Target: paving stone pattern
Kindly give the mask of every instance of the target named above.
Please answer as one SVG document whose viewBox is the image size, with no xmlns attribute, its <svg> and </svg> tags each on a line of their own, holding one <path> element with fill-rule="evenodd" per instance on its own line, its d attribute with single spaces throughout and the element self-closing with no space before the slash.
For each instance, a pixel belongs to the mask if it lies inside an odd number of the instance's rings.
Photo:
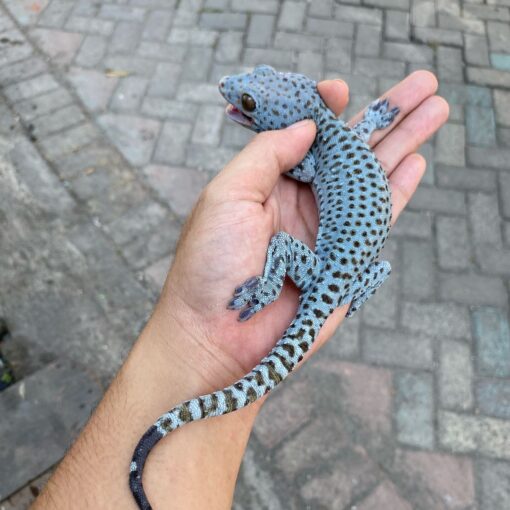
<svg viewBox="0 0 510 510">
<path fill-rule="evenodd" d="M 510 245 L 510 4 L 509 0 L 110 0 L 0 0 L 0 208 L 1 234 L 0 313 L 11 331 L 1 345 L 22 381 L 50 382 L 54 363 L 86 365 L 93 378 L 104 386 L 110 380 L 151 309 L 173 254 L 182 222 L 203 186 L 251 137 L 250 133 L 226 122 L 216 82 L 223 75 L 264 63 L 306 73 L 318 79 L 342 76 L 352 87 L 348 116 L 416 68 L 437 72 L 441 94 L 451 103 L 451 118 L 438 135 L 421 149 L 429 164 L 424 181 L 394 230 L 385 252 L 395 268 L 391 279 L 357 317 L 346 322 L 319 355 L 274 394 L 259 417 L 241 470 L 234 509 L 418 509 L 499 510 L 510 507 L 510 340 L 509 313 Z M 8 492 L 21 489 L 0 504 L 3 510 L 26 509 L 73 434 L 73 423 L 68 438 L 53 446 L 51 460 L 24 458 L 22 474 Z M 73 408 L 64 399 L 58 417 L 64 424 Z M 40 407 L 33 405 L 33 418 L 45 423 Z M 88 411 L 93 399 L 84 399 Z"/>
</svg>

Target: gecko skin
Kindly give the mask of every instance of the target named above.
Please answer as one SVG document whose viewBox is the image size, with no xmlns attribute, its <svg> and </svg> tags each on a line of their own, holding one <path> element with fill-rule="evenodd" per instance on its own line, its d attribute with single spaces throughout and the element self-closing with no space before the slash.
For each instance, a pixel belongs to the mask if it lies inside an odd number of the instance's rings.
<svg viewBox="0 0 510 510">
<path fill-rule="evenodd" d="M 253 72 L 223 78 L 218 87 L 228 103 L 227 113 L 233 120 L 257 132 L 283 128 L 302 119 L 313 119 L 317 127 L 316 139 L 303 161 L 286 174 L 299 181 L 310 183 L 316 196 L 320 220 L 314 252 L 305 244 L 284 232 L 279 232 L 270 239 L 263 275 L 252 277 L 235 289 L 233 298 L 228 305 L 228 309 L 241 310 L 238 320 L 245 321 L 279 297 L 287 274 L 301 290 L 300 302 L 296 317 L 271 352 L 247 375 L 227 388 L 182 403 L 160 417 L 147 431 L 137 445 L 131 462 L 129 485 L 140 509 L 151 509 L 142 485 L 143 468 L 148 455 L 156 443 L 170 432 L 190 422 L 221 415 L 243 408 L 269 392 L 293 370 L 310 348 L 327 318 L 339 306 L 351 303 L 347 316 L 351 316 L 376 290 L 390 274 L 390 263 L 377 260 L 389 232 L 391 219 L 391 196 L 385 173 L 367 143 L 372 132 L 387 127 L 399 112 L 397 106 L 389 111 L 387 99 L 375 101 L 367 109 L 362 120 L 352 130 L 328 109 L 318 93 L 316 83 L 303 75 L 277 72 L 271 67 L 263 65 L 255 68 Z"/>
</svg>

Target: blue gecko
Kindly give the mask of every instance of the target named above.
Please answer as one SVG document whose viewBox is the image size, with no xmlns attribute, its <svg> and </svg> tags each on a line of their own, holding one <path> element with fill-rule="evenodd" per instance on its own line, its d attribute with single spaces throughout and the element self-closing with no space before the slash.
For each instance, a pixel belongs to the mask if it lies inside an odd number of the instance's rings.
<svg viewBox="0 0 510 510">
<path fill-rule="evenodd" d="M 303 161 L 286 174 L 290 177 L 311 184 L 317 200 L 320 221 L 314 250 L 285 232 L 279 232 L 271 238 L 262 274 L 251 278 L 236 288 L 227 308 L 240 311 L 238 320 L 245 321 L 277 299 L 287 274 L 301 291 L 299 307 L 295 318 L 271 352 L 248 374 L 227 388 L 186 401 L 163 415 L 147 430 L 136 447 L 131 463 L 129 480 L 130 488 L 140 509 L 151 509 L 142 485 L 142 473 L 147 456 L 156 443 L 170 432 L 189 422 L 226 414 L 246 406 L 269 392 L 293 370 L 310 348 L 327 318 L 339 306 L 350 303 L 347 316 L 352 316 L 389 276 L 391 269 L 389 262 L 377 260 L 388 236 L 391 220 L 391 196 L 386 175 L 368 144 L 372 131 L 388 127 L 400 110 L 396 107 L 389 109 L 388 99 L 374 101 L 367 109 L 362 120 L 351 129 L 328 109 L 319 95 L 316 82 L 300 74 L 278 72 L 266 65 L 259 65 L 250 73 L 224 77 L 219 84 L 219 90 L 229 104 L 226 111 L 230 118 L 256 132 L 279 129 L 304 119 L 313 119 L 318 127 L 315 141 Z"/>
</svg>

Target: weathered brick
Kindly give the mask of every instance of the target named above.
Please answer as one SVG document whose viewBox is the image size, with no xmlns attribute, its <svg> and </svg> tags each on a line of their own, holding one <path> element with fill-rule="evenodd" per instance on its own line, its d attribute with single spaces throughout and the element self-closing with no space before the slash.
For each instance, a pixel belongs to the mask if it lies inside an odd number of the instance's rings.
<svg viewBox="0 0 510 510">
<path fill-rule="evenodd" d="M 152 70 L 155 66 L 156 62 L 151 62 L 150 59 L 157 61 L 167 61 L 177 63 L 182 63 L 185 59 L 188 48 L 184 45 L 172 45 L 156 41 L 152 41 L 142 40 L 138 48 L 138 56 L 144 58 L 136 59 L 114 55 L 118 62 L 122 62 L 122 58 L 126 59 L 126 62 L 132 62 L 117 66 L 122 69 L 127 69 L 140 74 L 147 75 L 152 74 Z"/>
<path fill-rule="evenodd" d="M 184 47 L 184 45 L 191 46 L 214 47 L 219 37 L 219 33 L 217 30 L 213 30 L 189 27 L 185 28 L 178 27 L 174 27 L 171 31 L 167 41 L 171 46 L 172 48 L 178 45 Z"/>
<path fill-rule="evenodd" d="M 333 0 L 316 0 L 309 4 L 308 13 L 309 17 L 317 17 L 330 18 L 332 15 Z"/>
<path fill-rule="evenodd" d="M 43 10 L 37 23 L 43 26 L 54 27 L 60 27 L 64 24 L 72 9 L 74 5 L 70 2 L 65 0 L 54 0 L 47 8 Z M 38 12 L 35 9 L 34 12 Z"/>
<path fill-rule="evenodd" d="M 510 459 L 510 422 L 492 418 L 460 414 L 453 413 L 453 412 L 444 411 L 439 413 L 439 435 L 440 441 L 443 447 L 450 449 L 454 452 L 459 453 L 479 452 L 483 455 L 503 459 Z"/>
<path fill-rule="evenodd" d="M 27 122 L 37 117 L 72 103 L 72 98 L 67 91 L 60 89 L 53 90 L 55 91 L 44 94 L 16 103 L 15 107 L 16 111 L 21 117 L 25 121 Z"/>
<path fill-rule="evenodd" d="M 487 22 L 487 29 L 490 47 L 491 51 L 496 52 L 505 52 L 508 50 L 508 46 L 510 42 L 510 27 L 508 23 L 492 21 Z"/>
<path fill-rule="evenodd" d="M 427 449 L 434 448 L 434 433 L 433 414 L 434 400 L 432 375 L 425 373 L 400 372 L 395 375 L 395 406 L 396 432 L 397 438 L 400 443 Z"/>
<path fill-rule="evenodd" d="M 382 11 L 379 9 L 375 9 L 367 7 L 361 7 L 350 5 L 337 5 L 335 8 L 335 17 L 341 20 L 364 24 L 382 24 Z"/>
<path fill-rule="evenodd" d="M 306 378 L 294 380 L 287 385 L 282 390 L 277 392 L 268 402 L 258 417 L 254 428 L 254 432 L 261 443 L 267 448 L 275 448 L 288 436 L 289 432 L 296 432 L 310 420 L 310 417 L 313 412 L 313 400 L 309 385 L 311 381 Z"/>
<path fill-rule="evenodd" d="M 336 74 L 334 75 L 338 77 L 338 73 L 350 72 L 351 68 L 352 44 L 352 40 L 330 39 L 326 51 L 326 68 L 333 70 Z M 351 86 L 356 86 L 350 80 Z"/>
<path fill-rule="evenodd" d="M 414 26 L 419 27 L 430 27 L 435 26 L 435 6 L 433 0 L 413 0 L 411 11 L 411 21 Z"/>
<path fill-rule="evenodd" d="M 185 103 L 189 102 L 196 103 L 208 103 L 224 105 L 224 100 L 218 92 L 217 84 L 189 82 L 180 82 L 177 94 L 177 100 Z"/>
<path fill-rule="evenodd" d="M 405 237 L 414 237 L 422 239 L 429 239 L 432 235 L 432 218 L 430 213 L 426 212 L 418 212 L 407 209 L 401 213 L 395 225 L 392 230 L 392 236 Z"/>
<path fill-rule="evenodd" d="M 409 40 L 410 32 L 410 17 L 408 12 L 406 12 L 395 10 L 387 10 L 386 12 L 385 35 L 387 39 Z"/>
<path fill-rule="evenodd" d="M 157 65 L 155 74 L 150 81 L 147 94 L 151 96 L 168 97 L 173 97 L 176 93 L 179 82 L 179 78 L 181 74 L 181 64 L 162 62 Z"/>
<path fill-rule="evenodd" d="M 118 78 L 109 78 L 102 73 L 92 69 L 84 69 L 76 67 L 70 69 L 67 77 L 76 90 L 76 92 L 89 111 L 101 111 L 105 109 L 114 90 L 118 82 Z"/>
<path fill-rule="evenodd" d="M 174 11 L 173 24 L 174 27 L 182 27 L 191 28 L 197 25 L 199 18 L 200 13 L 203 12 L 202 7 L 203 5 L 202 0 L 189 0 L 184 3 L 179 3 L 178 8 Z"/>
<path fill-rule="evenodd" d="M 386 480 L 378 486 L 372 493 L 355 506 L 357 510 L 377 510 L 381 508 L 390 508 L 393 510 L 412 510 L 410 503 L 402 498 L 391 481 Z"/>
<path fill-rule="evenodd" d="M 471 409 L 473 404 L 472 384 L 473 372 L 469 345 L 459 342 L 448 340 L 443 340 L 440 345 L 440 352 L 439 357 L 440 361 L 438 386 L 441 408 L 463 410 Z"/>
<path fill-rule="evenodd" d="M 225 13 L 203 12 L 200 17 L 200 25 L 208 28 L 217 29 L 245 29 L 247 18 L 246 14 L 236 13 Z"/>
<path fill-rule="evenodd" d="M 470 104 L 477 106 L 491 107 L 492 105 L 491 91 L 489 88 L 472 85 L 464 85 L 449 83 L 441 83 L 439 89 L 439 94 L 443 96 L 449 103 L 458 104 Z"/>
<path fill-rule="evenodd" d="M 198 111 L 198 105 L 181 101 L 157 97 L 144 97 L 141 109 L 142 113 L 148 116 L 164 119 L 172 119 L 186 121 L 195 117 Z"/>
<path fill-rule="evenodd" d="M 452 338 L 467 339 L 471 338 L 471 327 L 468 307 L 458 305 L 451 303 L 422 303 L 404 302 L 402 305 L 402 325 L 411 331 L 424 334 L 438 338 Z"/>
<path fill-rule="evenodd" d="M 221 128 L 223 123 L 224 113 L 224 108 L 220 106 L 206 105 L 202 105 L 197 116 L 191 138 L 192 143 L 210 145 L 218 145 L 221 135 Z"/>
<path fill-rule="evenodd" d="M 292 68 L 293 60 L 293 55 L 292 51 L 281 49 L 278 50 L 274 49 L 269 49 L 247 48 L 244 54 L 244 63 L 253 66 L 261 64 L 266 64 L 271 65 L 283 70 L 287 70 Z"/>
<path fill-rule="evenodd" d="M 45 471 L 62 458 L 80 428 L 84 425 L 101 394 L 101 388 L 87 372 L 73 363 L 61 362 L 48 366 L 5 391 L 0 399 L 0 410 L 3 416 L 9 416 L 9 420 L 3 420 L 0 429 L 5 446 L 0 453 L 0 478 L 2 482 L 2 491 L 0 495 L 2 499 Z M 37 444 L 45 444 L 44 449 L 37 448 Z M 55 391 L 47 391 L 51 387 Z"/>
<path fill-rule="evenodd" d="M 386 57 L 398 60 L 403 60 L 408 62 L 423 63 L 431 63 L 433 60 L 434 54 L 431 48 L 425 45 L 399 42 L 385 42 L 383 48 L 383 55 Z"/>
<path fill-rule="evenodd" d="M 49 136 L 39 142 L 41 148 L 47 159 L 55 159 L 74 151 L 96 139 L 99 138 L 99 132 L 90 123 L 85 123 L 69 129 L 63 132 Z"/>
<path fill-rule="evenodd" d="M 196 46 L 189 48 L 188 53 L 184 62 L 183 69 L 180 78 L 181 80 L 190 81 L 206 81 L 209 74 L 210 65 L 212 60 L 213 48 L 201 47 Z"/>
<path fill-rule="evenodd" d="M 239 61 L 243 46 L 243 33 L 241 32 L 228 31 L 220 33 L 218 44 L 216 50 L 215 57 L 218 62 L 237 62 Z"/>
<path fill-rule="evenodd" d="M 283 3 L 278 21 L 278 28 L 283 30 L 296 31 L 300 31 L 302 28 L 306 11 L 307 3 L 303 2 L 298 2 L 286 0 Z"/>
<path fill-rule="evenodd" d="M 191 125 L 188 123 L 184 123 L 172 121 L 167 121 L 164 125 L 160 136 L 158 142 L 154 156 L 154 160 L 158 162 L 179 165 L 185 163 L 186 145 L 191 133 Z"/>
<path fill-rule="evenodd" d="M 469 64 L 488 67 L 490 65 L 489 58 L 488 46 L 486 37 L 484 35 L 464 34 L 464 59 Z"/>
<path fill-rule="evenodd" d="M 275 36 L 274 47 L 277 48 L 287 50 L 318 50 L 322 48 L 323 42 L 322 37 L 311 35 L 294 34 L 278 31 Z"/>
<path fill-rule="evenodd" d="M 378 25 L 359 25 L 356 33 L 355 52 L 358 55 L 373 57 L 379 55 L 380 51 L 382 26 Z"/>
<path fill-rule="evenodd" d="M 402 289 L 404 294 L 408 296 L 422 298 L 428 298 L 432 296 L 434 292 L 434 257 L 432 247 L 429 241 L 407 241 L 403 243 L 402 278 Z"/>
<path fill-rule="evenodd" d="M 484 167 L 499 168 L 507 170 L 508 168 L 508 162 L 510 159 L 510 149 L 494 147 L 489 148 L 473 146 L 468 146 L 467 153 L 468 151 L 468 161 L 474 166 Z"/>
<path fill-rule="evenodd" d="M 414 194 L 409 204 L 410 208 L 437 212 L 459 214 L 464 214 L 466 210 L 464 193 L 458 191 L 446 190 L 430 187 L 421 186 Z"/>
<path fill-rule="evenodd" d="M 279 4 L 278 0 L 257 0 L 257 2 L 253 2 L 252 0 L 232 0 L 231 8 L 236 11 L 250 12 L 261 13 L 276 13 L 279 8 Z"/>
<path fill-rule="evenodd" d="M 437 219 L 437 235 L 438 261 L 441 268 L 446 269 L 465 269 L 471 267 L 471 252 L 470 241 L 467 222 L 464 218 L 458 217 L 453 217 L 439 216 Z"/>
<path fill-rule="evenodd" d="M 501 205 L 503 216 L 510 217 L 510 173 L 500 173 L 499 178 L 499 187 L 501 199 Z"/>
<path fill-rule="evenodd" d="M 508 8 L 503 7 L 499 7 L 487 5 L 480 5 L 468 3 L 464 7 L 464 13 L 475 17 L 480 19 L 489 20 L 506 21 L 510 20 L 510 13 Z"/>
<path fill-rule="evenodd" d="M 110 35 L 113 31 L 115 26 L 112 21 L 73 15 L 68 20 L 65 26 L 67 30 L 83 33 L 87 33 L 106 36 Z"/>
<path fill-rule="evenodd" d="M 363 357 L 366 361 L 377 364 L 417 369 L 422 369 L 432 368 L 433 364 L 433 344 L 432 337 L 425 335 L 408 334 L 397 331 L 390 331 L 366 328 L 364 332 L 363 343 Z"/>
<path fill-rule="evenodd" d="M 461 47 L 463 44 L 463 39 L 460 31 L 446 30 L 447 29 L 429 27 L 425 28 L 416 26 L 414 29 L 414 36 L 417 41 L 421 42 L 441 45 L 441 44 L 457 46 Z"/>
<path fill-rule="evenodd" d="M 0 52 L 0 67 L 26 59 L 33 54 L 33 49 L 24 42 L 21 42 L 21 44 L 14 46 L 10 47 L 8 51 Z"/>
<path fill-rule="evenodd" d="M 483 68 L 468 66 L 467 69 L 467 77 L 468 81 L 479 85 L 498 87 L 503 87 L 510 88 L 510 73 L 508 72 L 487 68 Z"/>
<path fill-rule="evenodd" d="M 70 64 L 74 57 L 82 42 L 83 36 L 80 34 L 64 31 L 52 29 L 44 29 L 38 28 L 32 30 L 30 34 L 35 45 L 41 49 L 51 60 L 55 65 L 65 65 Z"/>
<path fill-rule="evenodd" d="M 298 53 L 297 72 L 301 73 L 313 79 L 318 81 L 322 79 L 323 75 L 323 61 L 322 54 L 311 51 L 302 51 Z"/>
<path fill-rule="evenodd" d="M 117 23 L 112 37 L 108 45 L 108 52 L 113 54 L 118 53 L 130 54 L 133 53 L 138 46 L 140 41 L 142 26 L 140 22 L 122 21 Z"/>
<path fill-rule="evenodd" d="M 354 25 L 351 23 L 330 19 L 326 20 L 308 17 L 306 20 L 306 32 L 322 36 L 327 35 L 334 37 L 351 39 L 354 34 Z"/>
<path fill-rule="evenodd" d="M 440 285 L 440 297 L 445 300 L 450 300 L 471 305 L 484 305 L 507 306 L 507 293 L 503 281 L 499 278 L 474 274 L 460 274 L 442 273 L 438 278 Z"/>
<path fill-rule="evenodd" d="M 438 165 L 437 169 L 437 181 L 439 186 L 452 189 L 463 189 L 469 191 L 482 191 L 489 192 L 496 191 L 496 172 L 489 170 L 476 169 L 446 166 L 442 165 Z"/>
<path fill-rule="evenodd" d="M 491 53 L 490 58 L 491 63 L 492 67 L 504 71 L 510 71 L 510 55 L 501 53 Z"/>
<path fill-rule="evenodd" d="M 101 61 L 106 51 L 107 45 L 106 39 L 100 35 L 88 35 L 85 39 L 75 60 L 75 63 L 80 66 L 87 67 L 94 67 Z"/>
<path fill-rule="evenodd" d="M 13 102 L 19 101 L 57 89 L 60 86 L 50 74 L 44 74 L 21 82 L 15 83 L 3 89 L 4 94 Z"/>
<path fill-rule="evenodd" d="M 106 132 L 110 139 L 129 162 L 134 165 L 146 165 L 150 160 L 160 127 L 160 122 L 132 115 L 107 113 L 98 117 L 98 122 Z"/>
<path fill-rule="evenodd" d="M 405 73 L 405 63 L 386 59 L 379 59 L 360 57 L 356 60 L 354 71 L 365 76 L 377 77 L 382 76 L 397 78 L 402 78 Z"/>
<path fill-rule="evenodd" d="M 141 8 L 135 7 L 131 7 L 123 5 L 108 4 L 104 4 L 100 6 L 99 16 L 106 19 L 111 19 L 119 21 L 134 21 L 143 22 L 145 15 L 146 10 Z"/>
<path fill-rule="evenodd" d="M 465 167 L 465 130 L 464 126 L 453 124 L 445 124 L 438 133 L 436 143 L 436 162 L 454 166 Z"/>
<path fill-rule="evenodd" d="M 494 97 L 496 116 L 498 123 L 505 126 L 510 126 L 510 92 L 501 90 L 494 89 Z"/>
<path fill-rule="evenodd" d="M 463 67 L 464 68 L 463 58 L 461 49 L 439 46 L 436 52 L 439 79 L 446 82 L 453 82 L 464 83 Z"/>
<path fill-rule="evenodd" d="M 29 126 L 32 126 L 32 135 L 38 138 L 44 137 L 85 121 L 85 117 L 79 108 L 75 105 L 71 105 L 34 119 Z"/>
<path fill-rule="evenodd" d="M 156 191 L 159 195 L 165 199 L 173 211 L 180 216 L 188 216 L 200 193 L 207 183 L 208 179 L 206 174 L 193 169 L 178 167 L 172 167 L 157 165 L 149 165 L 143 170 L 148 182 Z"/>
<path fill-rule="evenodd" d="M 232 160 L 237 153 L 237 151 L 231 148 L 225 147 L 213 147 L 201 145 L 189 145 L 187 149 L 186 160 L 186 166 L 203 170 L 209 170 L 217 173 L 220 170 L 228 163 Z"/>
<path fill-rule="evenodd" d="M 510 463 L 506 462 L 481 459 L 478 463 L 480 482 L 480 498 L 483 510 L 497 510 L 510 506 Z"/>
<path fill-rule="evenodd" d="M 506 314 L 497 308 L 483 307 L 474 311 L 473 316 L 473 322 L 474 332 L 477 343 L 477 367 L 478 371 L 481 375 L 502 377 L 510 377 L 510 328 Z"/>
<path fill-rule="evenodd" d="M 144 96 L 148 85 L 148 81 L 146 78 L 135 76 L 128 76 L 121 80 L 111 100 L 111 109 L 118 111 L 136 111 L 139 107 Z"/>
<path fill-rule="evenodd" d="M 502 243 L 501 234 L 501 220 L 499 215 L 498 198 L 497 194 L 473 193 L 468 194 L 469 215 L 472 228 L 473 239 L 476 245 L 488 245 L 500 247 Z"/>
<path fill-rule="evenodd" d="M 260 46 L 264 47 L 270 45 L 272 41 L 275 22 L 275 16 L 264 14 L 253 14 L 250 18 L 246 41 L 249 46 Z"/>
<path fill-rule="evenodd" d="M 438 26 L 443 29 L 459 31 L 466 33 L 470 33 L 478 35 L 485 35 L 485 24 L 482 20 L 451 15 L 440 11 L 438 14 Z"/>
<path fill-rule="evenodd" d="M 48 68 L 46 63 L 40 57 L 30 57 L 30 58 L 6 66 L 0 67 L 0 82 L 3 87 L 16 82 L 23 81 L 46 72 Z"/>
<path fill-rule="evenodd" d="M 459 508 L 470 508 L 475 502 L 475 474 L 472 460 L 468 458 L 450 455 L 440 452 L 430 452 L 407 450 L 398 450 L 394 460 L 401 478 L 401 484 L 405 486 L 406 492 L 414 502 L 426 508 L 448 509 Z"/>
<path fill-rule="evenodd" d="M 477 406 L 482 414 L 504 419 L 506 420 L 510 420 L 510 380 L 483 379 L 477 382 L 476 389 Z"/>
<path fill-rule="evenodd" d="M 348 508 L 351 498 L 358 498 L 377 482 L 380 477 L 377 466 L 362 448 L 358 446 L 347 451 L 345 457 L 329 472 L 316 476 L 305 482 L 300 492 L 303 498 L 308 502 L 307 506 L 318 505 L 328 508 Z"/>
<path fill-rule="evenodd" d="M 171 10 L 165 9 L 156 9 L 149 12 L 143 29 L 142 36 L 143 39 L 148 40 L 164 41 L 168 34 L 171 25 L 173 14 Z"/>
</svg>

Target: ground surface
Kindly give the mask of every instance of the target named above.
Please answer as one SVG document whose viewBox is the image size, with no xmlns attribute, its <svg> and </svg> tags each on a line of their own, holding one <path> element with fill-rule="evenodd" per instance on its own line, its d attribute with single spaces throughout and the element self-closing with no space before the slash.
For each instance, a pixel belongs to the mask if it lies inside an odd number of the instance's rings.
<svg viewBox="0 0 510 510">
<path fill-rule="evenodd" d="M 451 104 L 451 118 L 438 137 L 422 149 L 429 163 L 425 180 L 393 233 L 386 252 L 395 269 L 391 279 L 357 317 L 346 322 L 330 345 L 274 395 L 260 416 L 245 459 L 235 499 L 235 509 L 419 509 L 500 510 L 510 507 L 510 333 L 508 324 L 510 263 L 510 2 L 506 0 L 315 0 L 311 2 L 264 0 L 0 0 L 0 156 L 0 289 L 0 313 L 10 331 L 2 345 L 23 381 L 0 396 L 3 425 L 12 435 L 0 454 L 0 500 L 21 487 L 26 487 L 0 504 L 2 510 L 25 509 L 112 376 L 149 313 L 169 263 L 181 225 L 200 189 L 248 140 L 249 133 L 224 121 L 222 101 L 215 87 L 219 77 L 261 63 L 302 71 L 316 78 L 341 76 L 351 85 L 352 113 L 417 67 L 437 71 L 442 93 Z M 49 455 L 29 455 L 22 438 L 28 429 Z"/>
</svg>

